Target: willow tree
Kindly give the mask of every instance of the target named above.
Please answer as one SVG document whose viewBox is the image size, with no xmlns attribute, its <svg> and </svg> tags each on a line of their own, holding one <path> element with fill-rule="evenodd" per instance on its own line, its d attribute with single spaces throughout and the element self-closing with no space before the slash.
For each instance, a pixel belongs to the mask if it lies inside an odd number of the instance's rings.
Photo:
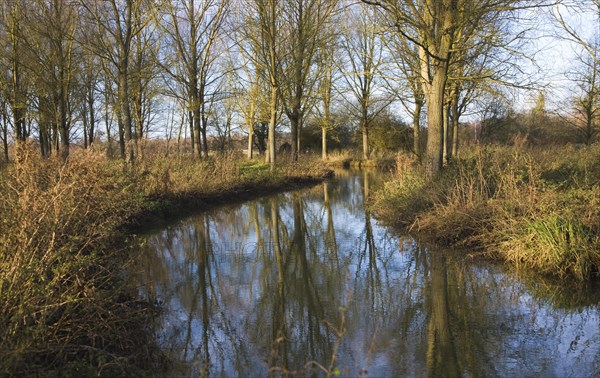
<svg viewBox="0 0 600 378">
<path fill-rule="evenodd" d="M 286 45 L 289 36 L 283 26 L 284 3 L 277 0 L 247 0 L 245 9 L 241 10 L 244 14 L 244 22 L 242 26 L 244 38 L 248 39 L 253 47 L 255 53 L 248 56 L 269 85 L 267 102 L 268 124 L 268 140 L 265 161 L 271 165 L 271 170 L 275 169 L 276 151 L 275 131 L 278 119 L 278 113 L 280 102 L 280 87 L 282 79 L 281 61 L 282 47 Z"/>
<path fill-rule="evenodd" d="M 167 38 L 169 52 L 162 62 L 162 66 L 166 73 L 184 89 L 184 93 L 177 96 L 182 98 L 189 110 L 189 117 L 193 131 L 193 143 L 198 157 L 208 156 L 207 130 L 208 120 L 207 114 L 208 90 L 215 76 L 215 62 L 219 53 L 216 49 L 218 40 L 223 30 L 223 26 L 229 11 L 230 0 L 163 0 L 161 8 L 166 10 L 167 17 L 160 17 L 160 24 Z"/>
<path fill-rule="evenodd" d="M 48 1 L 36 0 L 31 2 L 28 14 L 28 34 L 24 39 L 31 50 L 29 55 L 32 63 L 28 71 L 35 82 L 36 94 L 38 98 L 38 122 L 43 156 L 48 154 L 50 145 L 47 132 L 51 130 L 52 141 L 51 146 L 52 150 L 64 159 L 69 155 L 70 137 L 71 127 L 74 121 L 74 105 L 76 93 L 76 78 L 78 50 L 75 41 L 75 35 L 79 24 L 77 8 L 72 2 L 65 0 L 56 0 Z"/>
<path fill-rule="evenodd" d="M 322 145 L 322 160 L 327 161 L 327 132 L 334 128 L 333 118 L 331 114 L 331 110 L 333 98 L 333 91 L 335 76 L 334 50 L 331 45 L 328 44 L 323 46 L 323 50 L 320 54 L 320 61 L 319 66 L 322 72 L 319 77 L 319 82 L 317 88 L 317 93 L 322 105 L 322 108 L 317 107 L 317 111 L 320 112 L 320 120 Z"/>
<path fill-rule="evenodd" d="M 279 65 L 282 70 L 279 88 L 281 95 L 283 108 L 290 123 L 292 144 L 291 152 L 293 159 L 297 161 L 300 148 L 300 133 L 306 111 L 312 106 L 318 77 L 315 68 L 323 42 L 329 37 L 327 31 L 331 30 L 328 26 L 337 7 L 337 0 L 289 0 L 284 2 L 282 17 L 282 26 L 286 31 L 288 37 L 285 45 L 282 45 L 282 52 Z"/>
<path fill-rule="evenodd" d="M 377 29 L 377 20 L 375 12 L 362 4 L 358 4 L 346 9 L 346 23 L 341 39 L 341 48 L 347 56 L 346 60 L 341 63 L 341 68 L 344 73 L 343 77 L 350 97 L 348 102 L 359 121 L 362 140 L 362 158 L 366 160 L 370 156 L 369 143 L 369 133 L 373 119 L 387 107 L 391 101 L 388 95 L 377 94 L 378 81 L 381 76 L 381 71 L 384 60 L 384 54 L 381 41 L 381 30 Z"/>
<path fill-rule="evenodd" d="M 599 132 L 600 118 L 600 63 L 588 55 L 579 54 L 576 69 L 568 75 L 576 86 L 575 91 L 577 91 L 571 98 L 571 115 L 565 118 L 567 122 L 574 130 L 578 135 L 581 141 L 587 145 L 592 144 Z"/>
<path fill-rule="evenodd" d="M 247 143 L 247 158 L 252 160 L 256 134 L 255 125 L 259 122 L 266 121 L 260 119 L 261 109 L 265 108 L 267 100 L 265 95 L 268 91 L 267 78 L 264 66 L 257 58 L 261 52 L 261 42 L 259 38 L 260 32 L 260 27 L 253 17 L 255 15 L 244 13 L 248 10 L 243 8 L 246 4 L 236 3 L 237 7 L 232 12 L 235 22 L 243 27 L 234 29 L 233 33 L 234 45 L 238 48 L 232 49 L 230 67 L 237 80 L 234 92 L 237 110 L 242 116 L 248 134 Z"/>
<path fill-rule="evenodd" d="M 420 65 L 419 76 L 427 104 L 428 134 L 427 146 L 424 162 L 428 176 L 433 177 L 442 169 L 443 161 L 444 129 L 444 110 L 446 89 L 449 69 L 452 57 L 456 50 L 461 48 L 458 32 L 468 40 L 477 36 L 482 31 L 482 25 L 492 24 L 512 16 L 521 9 L 536 7 L 545 2 L 541 0 L 520 1 L 516 0 L 363 0 L 363 2 L 376 6 L 386 18 L 395 33 L 417 45 Z M 508 33 L 508 29 L 497 32 Z"/>
<path fill-rule="evenodd" d="M 26 57 L 24 44 L 22 38 L 24 34 L 23 28 L 25 9 L 27 3 L 19 1 L 11 1 L 0 4 L 3 49 L 4 53 L 0 57 L 3 79 L 2 91 L 4 96 L 7 100 L 12 116 L 12 124 L 14 131 L 14 137 L 17 142 L 25 141 L 29 134 L 26 123 L 27 103 L 27 82 L 24 72 L 26 64 Z"/>
<path fill-rule="evenodd" d="M 134 128 L 134 117 L 132 111 L 132 98 L 131 88 L 133 67 L 132 66 L 132 54 L 135 39 L 151 21 L 149 3 L 144 0 L 107 0 L 103 1 L 89 0 L 81 0 L 85 15 L 96 29 L 97 38 L 90 42 L 89 48 L 105 62 L 107 66 L 111 66 L 116 73 L 116 78 L 117 93 L 116 97 L 120 129 L 123 130 L 126 153 L 122 157 L 131 162 L 135 161 L 137 140 Z"/>
<path fill-rule="evenodd" d="M 389 68 L 384 76 L 388 89 L 395 95 L 412 119 L 413 133 L 413 152 L 416 158 L 420 160 L 422 155 L 421 146 L 421 118 L 423 109 L 425 105 L 425 98 L 420 81 L 420 63 L 418 53 L 418 46 L 400 35 L 392 34 L 387 34 L 384 40 L 385 45 L 389 52 Z"/>
</svg>

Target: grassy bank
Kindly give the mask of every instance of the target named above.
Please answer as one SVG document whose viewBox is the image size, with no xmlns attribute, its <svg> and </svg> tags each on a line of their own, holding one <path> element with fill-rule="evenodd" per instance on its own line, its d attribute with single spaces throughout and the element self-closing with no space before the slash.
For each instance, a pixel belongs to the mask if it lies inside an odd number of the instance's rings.
<svg viewBox="0 0 600 378">
<path fill-rule="evenodd" d="M 393 169 L 395 165 L 395 156 L 389 153 L 366 160 L 362 158 L 361 154 L 357 151 L 343 150 L 345 151 L 337 151 L 328 155 L 327 160 L 325 164 L 330 167 L 337 168 L 346 168 L 344 169 L 353 168 L 357 169 L 368 168 L 375 168 L 385 170 Z"/>
<path fill-rule="evenodd" d="M 462 153 L 462 158 L 452 164 L 433 182 L 425 181 L 425 176 L 410 158 L 400 154 L 397 161 L 398 172 L 378 194 L 375 207 L 380 216 L 387 222 L 403 226 L 443 245 L 463 247 L 470 251 L 483 253 L 490 257 L 504 260 L 519 268 L 531 269 L 547 275 L 572 278 L 580 281 L 598 277 L 600 264 L 600 145 L 582 148 L 564 147 L 549 149 L 530 149 L 502 147 L 475 148 Z"/>
<path fill-rule="evenodd" d="M 164 216 L 172 216 L 236 196 L 250 196 L 322 177 L 327 172 L 320 164 L 310 162 L 284 164 L 273 174 L 263 163 L 244 163 L 232 154 L 201 161 L 188 157 L 147 157 L 133 169 L 121 161 L 110 161 L 100 155 L 83 151 L 75 152 L 66 163 L 39 158 L 37 149 L 24 148 L 20 161 L 0 171 L 0 376 L 46 375 L 113 376 L 152 375 L 162 358 L 155 345 L 150 323 L 157 308 L 153 304 L 139 301 L 135 290 L 127 284 L 124 273 L 127 265 L 133 262 L 130 236 L 127 231 L 131 226 L 152 222 Z"/>
</svg>

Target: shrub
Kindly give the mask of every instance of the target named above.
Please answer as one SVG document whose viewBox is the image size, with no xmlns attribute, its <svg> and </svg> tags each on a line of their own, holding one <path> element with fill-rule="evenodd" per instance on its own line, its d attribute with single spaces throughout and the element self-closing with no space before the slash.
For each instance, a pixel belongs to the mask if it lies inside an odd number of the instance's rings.
<svg viewBox="0 0 600 378">
<path fill-rule="evenodd" d="M 0 194 L 0 322 L 0 372 L 35 374 L 36 368 L 47 370 L 61 369 L 75 361 L 87 361 L 87 364 L 74 363 L 73 369 L 105 369 L 122 374 L 136 366 L 143 366 L 146 351 L 138 345 L 151 347 L 150 336 L 145 326 L 151 311 L 149 306 L 136 302 L 135 296 L 117 274 L 128 258 L 116 227 L 137 211 L 131 195 L 131 181 L 127 179 L 121 164 L 107 161 L 100 156 L 88 153 L 81 153 L 65 162 L 41 159 L 32 146 L 24 146 L 20 152 L 20 160 L 3 173 L 3 185 Z"/>
</svg>

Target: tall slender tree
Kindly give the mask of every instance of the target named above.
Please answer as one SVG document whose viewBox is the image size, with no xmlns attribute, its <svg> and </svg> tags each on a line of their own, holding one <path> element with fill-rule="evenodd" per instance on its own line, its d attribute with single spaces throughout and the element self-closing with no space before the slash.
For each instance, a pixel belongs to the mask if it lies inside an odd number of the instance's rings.
<svg viewBox="0 0 600 378">
<path fill-rule="evenodd" d="M 167 46 L 171 46 L 169 53 L 163 60 L 161 66 L 169 76 L 183 87 L 184 92 L 182 96 L 189 109 L 190 121 L 193 131 L 193 139 L 197 157 L 208 156 L 207 129 L 207 113 L 208 91 L 215 78 L 215 62 L 219 54 L 215 49 L 230 8 L 230 0 L 164 0 L 160 9 L 166 9 L 167 17 L 159 17 L 160 23 L 168 41 Z"/>
<path fill-rule="evenodd" d="M 102 1 L 90 0 L 80 0 L 88 21 L 93 23 L 97 32 L 97 37 L 89 47 L 109 65 L 113 67 L 116 75 L 116 84 L 117 88 L 116 101 L 118 108 L 118 119 L 124 134 L 125 150 L 124 158 L 131 163 L 135 162 L 137 138 L 134 129 L 134 120 L 132 112 L 132 103 L 131 88 L 133 67 L 132 66 L 132 52 L 134 48 L 134 39 L 144 30 L 151 20 L 151 10 L 147 1 L 141 0 L 106 0 Z"/>
<path fill-rule="evenodd" d="M 384 61 L 384 52 L 382 47 L 381 34 L 377 27 L 375 10 L 362 4 L 357 4 L 346 9 L 346 21 L 341 44 L 347 58 L 342 64 L 343 75 L 350 97 L 348 102 L 351 106 L 359 121 L 362 140 L 362 158 L 366 160 L 370 158 L 369 139 L 369 133 L 373 119 L 390 104 L 391 100 L 390 96 L 375 92 L 381 78 L 381 72 Z"/>
<path fill-rule="evenodd" d="M 292 146 L 291 150 L 293 159 L 297 161 L 300 148 L 300 132 L 306 111 L 313 105 L 318 75 L 315 71 L 319 49 L 325 40 L 330 38 L 326 31 L 331 30 L 328 26 L 337 7 L 337 0 L 287 0 L 285 4 L 283 14 L 283 26 L 287 31 L 288 38 L 286 44 L 282 46 L 283 54 L 280 55 L 280 65 L 282 69 L 280 90 L 283 108 L 290 123 Z"/>
<path fill-rule="evenodd" d="M 23 39 L 30 51 L 30 56 L 32 63 L 28 71 L 34 78 L 38 100 L 40 118 L 38 122 L 40 129 L 40 136 L 43 154 L 49 152 L 44 150 L 44 127 L 52 129 L 52 149 L 65 159 L 69 156 L 70 137 L 71 127 L 74 122 L 74 97 L 76 97 L 77 59 L 78 54 L 75 39 L 79 22 L 77 9 L 74 3 L 64 0 L 35 0 L 30 5 L 28 14 L 29 34 Z"/>
</svg>

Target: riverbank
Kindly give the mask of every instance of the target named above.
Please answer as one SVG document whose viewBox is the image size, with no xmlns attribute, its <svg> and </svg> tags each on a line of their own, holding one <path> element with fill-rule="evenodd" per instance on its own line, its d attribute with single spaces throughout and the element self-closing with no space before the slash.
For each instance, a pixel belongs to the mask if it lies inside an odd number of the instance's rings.
<svg viewBox="0 0 600 378">
<path fill-rule="evenodd" d="M 348 153 L 343 154 L 334 154 L 330 155 L 325 163 L 328 167 L 346 169 L 365 169 L 373 168 L 387 171 L 395 167 L 395 160 L 394 156 L 388 156 L 369 159 L 366 160 Z"/>
<path fill-rule="evenodd" d="M 125 279 L 124 270 L 135 258 L 130 230 L 230 199 L 258 195 L 322 179 L 330 172 L 315 160 L 281 164 L 272 174 L 267 165 L 257 162 L 246 162 L 232 154 L 201 160 L 186 156 L 161 157 L 148 155 L 134 169 L 121 161 L 112 161 L 92 152 L 78 151 L 65 163 L 50 159 L 40 159 L 37 149 L 24 149 L 19 162 L 0 171 L 0 329 L 0 375 L 20 376 L 63 374 L 81 376 L 101 375 L 126 376 L 157 373 L 164 358 L 156 345 L 150 324 L 160 307 L 139 300 L 137 291 Z"/>
<path fill-rule="evenodd" d="M 373 207 L 385 222 L 406 228 L 442 245 L 462 248 L 487 257 L 506 261 L 517 269 L 526 268 L 547 275 L 583 281 L 599 277 L 600 266 L 600 155 L 600 146 L 576 148 L 568 146 L 543 149 L 533 149 L 510 147 L 482 147 L 463 151 L 461 158 L 445 168 L 444 172 L 432 182 L 426 181 L 425 176 L 409 157 L 400 154 L 397 161 L 398 171 L 377 195 Z"/>
</svg>

